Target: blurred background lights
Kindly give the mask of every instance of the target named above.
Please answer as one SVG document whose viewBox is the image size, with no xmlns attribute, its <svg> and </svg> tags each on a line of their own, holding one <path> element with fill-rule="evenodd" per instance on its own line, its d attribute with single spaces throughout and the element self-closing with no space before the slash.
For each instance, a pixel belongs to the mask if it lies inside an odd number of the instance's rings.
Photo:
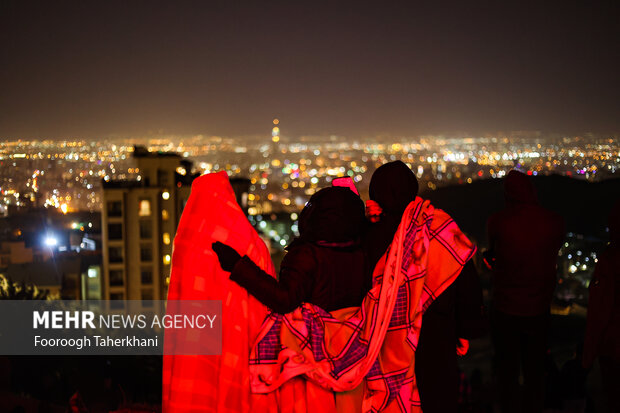
<svg viewBox="0 0 620 413">
<path fill-rule="evenodd" d="M 51 235 L 47 235 L 44 240 L 44 244 L 49 247 L 54 247 L 58 245 L 58 239 Z"/>
</svg>

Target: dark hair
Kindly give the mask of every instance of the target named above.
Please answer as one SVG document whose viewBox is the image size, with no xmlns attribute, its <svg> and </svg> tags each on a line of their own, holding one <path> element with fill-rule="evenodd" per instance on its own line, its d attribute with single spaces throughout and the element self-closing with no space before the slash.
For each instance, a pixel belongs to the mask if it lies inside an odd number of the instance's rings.
<svg viewBox="0 0 620 413">
<path fill-rule="evenodd" d="M 372 200 L 378 203 L 386 214 L 401 215 L 409 204 L 416 198 L 418 191 L 418 183 L 413 171 L 406 164 L 401 161 L 393 161 L 385 164 L 381 166 L 373 173 L 369 188 L 369 195 Z"/>
</svg>

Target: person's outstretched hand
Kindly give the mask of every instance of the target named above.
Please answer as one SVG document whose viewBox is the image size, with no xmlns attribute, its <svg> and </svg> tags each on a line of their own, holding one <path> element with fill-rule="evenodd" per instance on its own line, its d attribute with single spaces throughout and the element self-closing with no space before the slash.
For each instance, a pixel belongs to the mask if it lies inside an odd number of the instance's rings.
<svg viewBox="0 0 620 413">
<path fill-rule="evenodd" d="M 229 246 L 218 241 L 212 244 L 212 248 L 218 257 L 222 269 L 226 271 L 231 272 L 236 264 L 241 258 L 240 254 L 236 252 L 236 250 Z"/>
</svg>

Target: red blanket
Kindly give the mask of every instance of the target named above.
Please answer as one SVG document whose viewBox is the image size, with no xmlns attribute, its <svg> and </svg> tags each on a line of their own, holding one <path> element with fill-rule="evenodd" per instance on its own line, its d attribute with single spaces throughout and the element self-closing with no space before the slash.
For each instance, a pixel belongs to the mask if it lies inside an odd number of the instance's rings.
<svg viewBox="0 0 620 413">
<path fill-rule="evenodd" d="M 265 398 L 257 398 L 253 401 L 251 396 L 248 366 L 248 357 L 251 346 L 267 313 L 267 309 L 243 289 L 228 279 L 229 275 L 221 269 L 217 258 L 211 248 L 212 241 L 220 241 L 234 247 L 239 253 L 247 255 L 267 272 L 273 274 L 274 270 L 267 247 L 254 230 L 237 203 L 225 172 L 200 176 L 193 182 L 191 194 L 181 217 L 174 242 L 171 276 L 168 294 L 168 300 L 222 300 L 223 347 L 222 356 L 201 356 L 173 355 L 163 356 L 163 411 L 178 413 L 201 412 L 248 412 Z"/>
</svg>

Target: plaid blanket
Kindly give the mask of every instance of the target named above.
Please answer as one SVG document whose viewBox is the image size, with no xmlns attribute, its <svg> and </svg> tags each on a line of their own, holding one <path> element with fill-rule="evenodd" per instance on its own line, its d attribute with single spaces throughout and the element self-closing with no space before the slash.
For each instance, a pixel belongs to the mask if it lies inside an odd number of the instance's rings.
<svg viewBox="0 0 620 413">
<path fill-rule="evenodd" d="M 276 394 L 287 390 L 293 382 L 301 395 L 300 378 L 305 379 L 307 388 L 326 397 L 326 393 L 320 393 L 317 388 L 338 392 L 362 393 L 360 403 L 362 412 L 422 412 L 414 374 L 415 356 L 424 311 L 456 278 L 465 264 L 475 252 L 475 247 L 459 229 L 450 216 L 418 197 L 407 208 L 390 247 L 375 269 L 373 277 L 373 286 L 360 307 L 329 313 L 307 302 L 287 316 L 271 313 L 263 324 L 249 359 L 252 391 L 258 393 Z M 289 399 L 298 405 L 307 405 L 313 401 L 313 395 Z M 312 409 L 315 413 L 335 410 L 331 399 L 324 407 Z M 296 411 L 310 411 L 302 406 Z"/>
<path fill-rule="evenodd" d="M 194 180 L 191 193 L 180 220 L 174 242 L 168 300 L 222 300 L 222 354 L 218 356 L 165 355 L 163 359 L 162 388 L 162 412 L 186 413 L 195 412 L 247 412 L 261 405 L 268 398 L 251 395 L 248 358 L 251 346 L 267 313 L 267 308 L 251 296 L 241 287 L 229 280 L 229 274 L 221 269 L 217 258 L 211 248 L 212 241 L 220 241 L 230 245 L 242 254 L 246 254 L 268 273 L 275 274 L 267 247 L 254 230 L 236 201 L 226 173 L 222 172 L 200 176 Z M 264 404 L 260 411 L 269 411 L 272 407 Z M 167 335 L 164 340 L 173 340 L 174 336 Z"/>
</svg>

